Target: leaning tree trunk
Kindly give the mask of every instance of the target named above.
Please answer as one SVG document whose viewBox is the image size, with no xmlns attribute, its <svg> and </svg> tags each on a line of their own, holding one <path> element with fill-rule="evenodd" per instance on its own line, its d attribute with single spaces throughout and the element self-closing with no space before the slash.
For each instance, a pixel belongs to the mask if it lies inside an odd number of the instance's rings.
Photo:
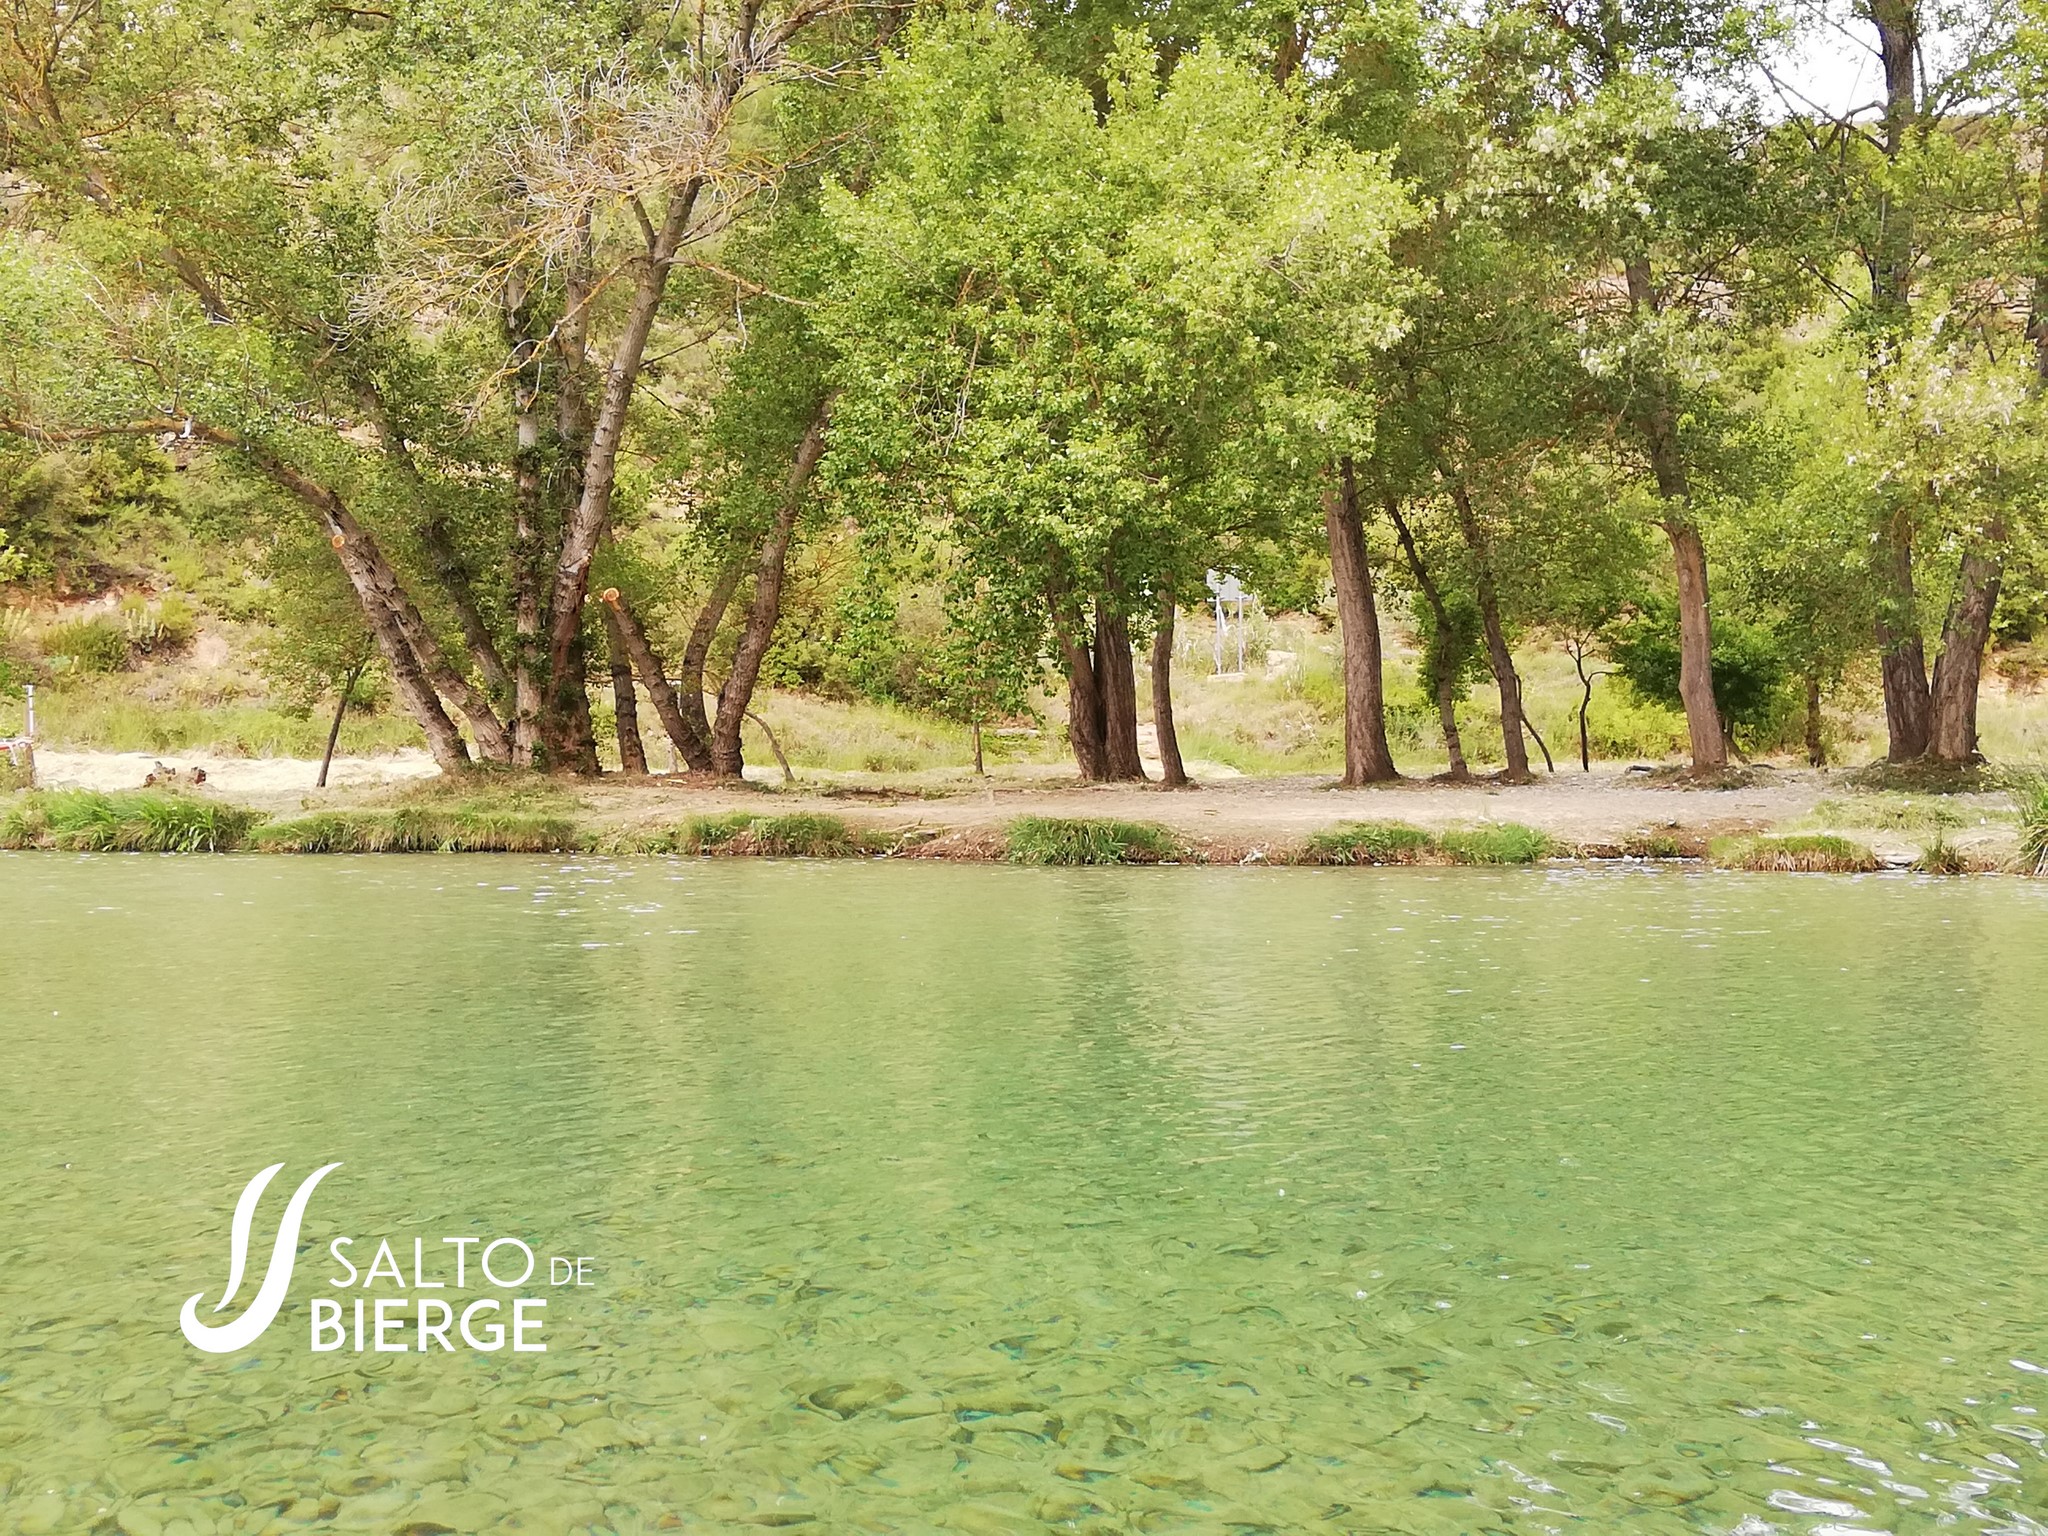
<svg viewBox="0 0 2048 1536">
<path fill-rule="evenodd" d="M 1520 686 L 1505 633 L 1488 544 L 1464 484 L 1455 477 L 1446 476 L 1462 537 L 1472 558 L 1475 585 L 1489 665 L 1495 679 L 1500 699 L 1500 718 L 1506 761 L 1505 782 L 1526 783 L 1531 777 L 1526 748 Z"/>
<path fill-rule="evenodd" d="M 1173 712 L 1171 677 L 1176 607 L 1171 595 L 1162 599 L 1151 648 L 1151 685 L 1155 734 L 1162 771 L 1162 782 L 1169 788 L 1186 787 L 1189 783 L 1180 752 Z"/>
<path fill-rule="evenodd" d="M 710 772 L 709 741 L 699 736 L 668 679 L 662 661 L 654 650 L 637 615 L 615 589 L 607 589 L 601 597 L 615 614 L 616 632 L 651 699 L 657 715 L 679 756 L 693 772 Z"/>
<path fill-rule="evenodd" d="M 683 753 L 693 771 L 714 772 L 711 751 L 711 721 L 704 708 L 706 664 L 720 624 L 745 573 L 747 562 L 744 555 L 736 553 L 723 564 L 693 625 L 681 662 L 679 705 L 694 740 L 692 746 Z"/>
<path fill-rule="evenodd" d="M 778 620 L 787 556 L 807 482 L 824 449 L 829 400 L 819 406 L 800 443 L 793 468 L 777 508 L 776 519 L 761 550 L 756 570 L 755 588 L 712 728 L 711 748 L 714 772 L 726 777 L 738 777 L 743 769 L 741 732 L 764 659 Z"/>
<path fill-rule="evenodd" d="M 627 774 L 645 776 L 649 770 L 638 722 L 632 663 L 617 604 L 607 604 L 605 612 L 607 631 L 607 655 L 613 692 L 616 732 L 622 771 Z"/>
<path fill-rule="evenodd" d="M 1341 460 L 1335 480 L 1323 490 L 1323 511 L 1341 634 L 1345 708 L 1345 752 L 1343 788 L 1399 779 L 1386 736 L 1381 646 L 1372 574 L 1365 548 L 1353 460 L 1347 456 Z"/>
<path fill-rule="evenodd" d="M 1117 782 L 1146 779 L 1138 748 L 1135 673 L 1127 619 L 1111 607 L 1111 598 L 1104 596 L 1096 601 L 1094 662 L 1102 714 L 1102 728 L 1106 777 Z"/>
<path fill-rule="evenodd" d="M 1985 544 L 1973 545 L 1964 555 L 1959 574 L 1957 599 L 1944 627 L 1942 648 L 1932 674 L 1929 756 L 1940 763 L 1958 766 L 1978 760 L 1977 707 L 1982 664 L 2002 577 L 2002 563 L 1993 552 L 1997 535 L 1991 531 Z"/>
<path fill-rule="evenodd" d="M 1442 645 L 1449 646 L 1452 636 L 1451 621 L 1441 592 L 1421 557 L 1417 543 L 1399 508 L 1398 500 L 1390 496 L 1383 499 L 1383 504 L 1395 528 L 1406 559 L 1429 608 Z M 1449 761 L 1448 777 L 1454 781 L 1469 780 L 1470 774 L 1462 749 L 1462 741 L 1455 714 L 1456 692 L 1453 668 L 1440 665 L 1435 683 L 1436 700 Z"/>
</svg>

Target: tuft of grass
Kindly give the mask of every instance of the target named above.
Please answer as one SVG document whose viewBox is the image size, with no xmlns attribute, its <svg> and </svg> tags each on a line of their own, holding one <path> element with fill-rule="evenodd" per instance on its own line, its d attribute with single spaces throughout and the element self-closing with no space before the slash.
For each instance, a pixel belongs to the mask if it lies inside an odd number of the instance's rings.
<svg viewBox="0 0 2048 1536">
<path fill-rule="evenodd" d="M 1689 845 L 1686 839 L 1668 832 L 1639 831 L 1629 835 L 1622 844 L 1622 852 L 1625 857 L 1646 860 L 1672 860 L 1699 857 L 1700 850 L 1696 842 Z"/>
<path fill-rule="evenodd" d="M 1817 803 L 1805 821 L 1810 826 L 1934 832 L 1962 827 L 1967 819 L 1959 810 L 1938 801 L 1918 800 L 1891 793 L 1881 793 L 1847 800 L 1825 799 Z"/>
<path fill-rule="evenodd" d="M 1876 870 L 1881 866 L 1868 847 L 1834 835 L 1799 834 L 1717 839 L 1710 850 L 1715 863 L 1723 867 L 1756 871 L 1862 873 Z"/>
<path fill-rule="evenodd" d="M 100 852 L 227 852 L 242 844 L 262 816 L 259 812 L 187 796 L 149 791 L 108 794 L 90 791 L 52 791 L 24 794 L 0 818 L 0 847 Z"/>
<path fill-rule="evenodd" d="M 2014 783 L 2012 791 L 2019 818 L 2019 864 L 2022 869 L 2033 875 L 2048 875 L 2048 775 Z"/>
<path fill-rule="evenodd" d="M 569 819 L 501 811 L 415 809 L 326 811 L 260 827 L 250 837 L 251 846 L 261 851 L 297 853 L 465 852 L 572 852 L 580 846 L 579 833 Z"/>
<path fill-rule="evenodd" d="M 724 846 L 729 852 L 771 857 L 828 858 L 858 856 L 870 851 L 863 839 L 838 817 L 813 811 L 750 820 L 748 825 L 724 839 Z"/>
<path fill-rule="evenodd" d="M 1423 829 L 1397 822 L 1344 823 L 1312 834 L 1306 842 L 1299 862 L 1337 866 L 1412 864 L 1426 861 L 1436 850 L 1435 840 Z"/>
<path fill-rule="evenodd" d="M 1438 847 L 1452 863 L 1471 865 L 1505 865 L 1534 863 L 1553 852 L 1553 840 L 1540 830 L 1517 824 L 1509 823 L 1445 831 L 1438 837 Z"/>
<path fill-rule="evenodd" d="M 1965 851 L 1947 842 L 1938 832 L 1933 841 L 1926 846 L 1910 867 L 1917 873 L 1945 876 L 1969 874 L 1978 866 Z"/>
<path fill-rule="evenodd" d="M 1100 819 L 1025 816 L 1014 819 L 1006 828 L 1006 856 L 1011 863 L 1052 866 L 1151 864 L 1178 858 L 1183 850 L 1172 831 L 1156 824 Z"/>
</svg>

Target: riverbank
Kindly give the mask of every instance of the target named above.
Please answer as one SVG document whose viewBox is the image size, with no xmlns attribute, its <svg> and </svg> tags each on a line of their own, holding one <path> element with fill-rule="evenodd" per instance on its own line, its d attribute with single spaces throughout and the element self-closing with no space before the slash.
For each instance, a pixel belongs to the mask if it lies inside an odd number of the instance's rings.
<svg viewBox="0 0 2048 1536">
<path fill-rule="evenodd" d="M 1526 785 L 1413 781 L 1348 791 L 1313 778 L 1234 778 L 1175 793 L 1153 785 L 1084 786 L 1058 775 L 1012 771 L 998 778 L 945 775 L 807 777 L 794 783 L 718 783 L 683 777 L 438 777 L 409 755 L 338 762 L 328 790 L 310 790 L 315 765 L 288 759 L 155 762 L 139 754 L 49 754 L 40 759 L 42 791 L 0 802 L 0 839 L 17 846 L 253 849 L 272 851 L 561 851 L 878 856 L 1045 862 L 1311 863 L 1524 862 L 1534 858 L 1678 857 L 1780 865 L 1787 839 L 1800 846 L 1796 867 L 1936 867 L 1959 870 L 2009 868 L 2021 847 L 2021 824 L 2009 791 L 1988 787 L 1943 795 L 1874 791 L 1854 772 L 1756 769 L 1720 788 L 1627 770 L 1546 776 Z M 145 777 L 172 767 L 169 793 L 142 790 Z"/>
</svg>

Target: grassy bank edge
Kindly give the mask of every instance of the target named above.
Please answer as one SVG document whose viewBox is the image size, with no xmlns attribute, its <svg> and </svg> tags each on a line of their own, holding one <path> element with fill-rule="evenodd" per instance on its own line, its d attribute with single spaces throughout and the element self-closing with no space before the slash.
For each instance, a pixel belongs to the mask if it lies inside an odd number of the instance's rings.
<svg viewBox="0 0 2048 1536">
<path fill-rule="evenodd" d="M 1715 838 L 1679 831 L 1636 833 L 1620 840 L 1573 844 L 1537 829 L 1513 823 L 1487 823 L 1432 831 L 1397 821 L 1343 821 L 1293 842 L 1197 840 L 1157 823 L 1101 818 L 1014 817 L 998 826 L 882 831 L 814 810 L 775 815 L 738 811 L 688 815 L 668 824 L 623 829 L 588 826 L 563 805 L 421 804 L 316 811 L 278 819 L 218 800 L 179 792 L 31 791 L 0 802 L 0 849 L 82 852 L 234 852 L 320 854 L 455 852 L 798 858 L 921 858 L 1053 867 L 1209 864 L 1347 867 L 1501 867 L 1556 862 L 1689 862 L 1757 872 L 1868 873 L 1887 867 L 1868 846 L 1835 834 L 1790 832 Z M 1940 833 L 1910 867 L 1921 873 L 2048 872 L 2048 801 L 2024 825 L 2019 861 L 1993 865 L 1948 844 Z"/>
</svg>

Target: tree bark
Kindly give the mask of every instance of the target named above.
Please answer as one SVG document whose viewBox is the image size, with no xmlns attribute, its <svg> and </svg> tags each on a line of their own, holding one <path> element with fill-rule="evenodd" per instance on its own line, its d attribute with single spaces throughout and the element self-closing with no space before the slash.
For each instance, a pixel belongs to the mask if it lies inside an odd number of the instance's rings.
<svg viewBox="0 0 2048 1536">
<path fill-rule="evenodd" d="M 1127 618 L 1113 607 L 1113 597 L 1098 597 L 1096 605 L 1094 662 L 1102 715 L 1105 776 L 1114 781 L 1143 781 L 1146 777 L 1138 750 L 1135 671 Z"/>
<path fill-rule="evenodd" d="M 1706 553 L 1699 532 L 1691 522 L 1669 522 L 1664 525 L 1672 547 L 1678 587 L 1681 654 L 1680 691 L 1688 726 L 1693 768 L 1724 768 L 1728 759 L 1728 742 L 1713 691 L 1711 660 L 1711 630 Z"/>
<path fill-rule="evenodd" d="M 617 603 L 606 604 L 607 654 L 613 692 L 616 732 L 622 772 L 643 777 L 648 773 L 648 765 L 638 723 L 633 667 Z"/>
<path fill-rule="evenodd" d="M 514 425 L 512 579 L 513 598 L 512 723 L 514 758 L 521 766 L 534 767 L 542 755 L 542 679 L 546 664 L 542 587 L 546 560 L 543 544 L 545 490 L 538 380 L 540 345 L 530 333 L 526 284 L 517 280 L 506 287 L 504 325 L 515 365 L 510 384 Z M 574 378 L 565 378 L 562 389 L 574 388 Z"/>
<path fill-rule="evenodd" d="M 778 620 L 788 552 L 808 480 L 824 450 L 830 406 L 829 398 L 819 405 L 798 447 L 795 463 L 777 508 L 776 517 L 761 550 L 756 569 L 755 588 L 726 682 L 721 691 L 711 735 L 713 771 L 725 777 L 739 777 L 743 769 L 741 732 L 762 663 Z"/>
<path fill-rule="evenodd" d="M 1805 743 L 1810 766 L 1818 768 L 1826 765 L 1826 754 L 1823 732 L 1822 699 L 1820 679 L 1818 673 L 1809 672 L 1805 679 Z"/>
<path fill-rule="evenodd" d="M 1903 508 L 1888 519 L 1879 541 L 1881 573 L 1888 587 L 1877 618 L 1876 637 L 1879 645 L 1888 739 L 1887 760 L 1895 764 L 1915 760 L 1927 753 L 1931 738 L 1932 699 L 1917 612 L 1910 519 Z"/>
<path fill-rule="evenodd" d="M 1162 782 L 1169 788 L 1186 787 L 1189 783 L 1180 752 L 1174 720 L 1171 681 L 1176 605 L 1170 595 L 1162 599 L 1151 648 L 1151 688 L 1156 742 L 1162 770 Z"/>
<path fill-rule="evenodd" d="M 1094 665 L 1087 643 L 1082 639 L 1079 614 L 1069 611 L 1061 628 L 1059 642 L 1068 673 L 1069 699 L 1068 739 L 1082 780 L 1100 783 L 1109 777 L 1104 741 L 1102 704 Z"/>
<path fill-rule="evenodd" d="M 1345 757 L 1342 787 L 1399 779 L 1386 737 L 1381 644 L 1371 570 L 1365 548 L 1353 461 L 1348 456 L 1340 460 L 1334 481 L 1325 487 L 1322 501 L 1341 635 L 1345 706 Z"/>
<path fill-rule="evenodd" d="M 1383 504 L 1395 528 L 1406 559 L 1429 608 L 1442 644 L 1448 645 L 1453 632 L 1447 608 L 1438 587 L 1421 557 L 1417 543 L 1399 508 L 1398 500 L 1390 496 L 1383 499 Z M 1470 772 L 1463 753 L 1461 736 L 1456 720 L 1456 686 L 1452 668 L 1440 667 L 1435 682 L 1436 701 L 1449 761 L 1448 777 L 1455 782 L 1469 780 Z"/>
<path fill-rule="evenodd" d="M 1463 482 L 1454 476 L 1445 476 L 1462 537 L 1473 559 L 1474 579 L 1486 650 L 1500 699 L 1500 718 L 1506 762 L 1504 781 L 1511 783 L 1527 783 L 1532 778 L 1528 761 L 1519 681 L 1506 637 L 1491 562 L 1489 546 Z"/>
<path fill-rule="evenodd" d="M 1965 551 L 1960 568 L 1957 597 L 1944 628 L 1942 646 L 1934 668 L 1931 688 L 1930 757 L 1944 764 L 1960 766 L 1980 759 L 1977 731 L 1977 706 L 1983 656 L 1988 642 L 2002 575 L 2002 562 L 1995 553 L 1999 532 L 1995 529 Z"/>
</svg>

